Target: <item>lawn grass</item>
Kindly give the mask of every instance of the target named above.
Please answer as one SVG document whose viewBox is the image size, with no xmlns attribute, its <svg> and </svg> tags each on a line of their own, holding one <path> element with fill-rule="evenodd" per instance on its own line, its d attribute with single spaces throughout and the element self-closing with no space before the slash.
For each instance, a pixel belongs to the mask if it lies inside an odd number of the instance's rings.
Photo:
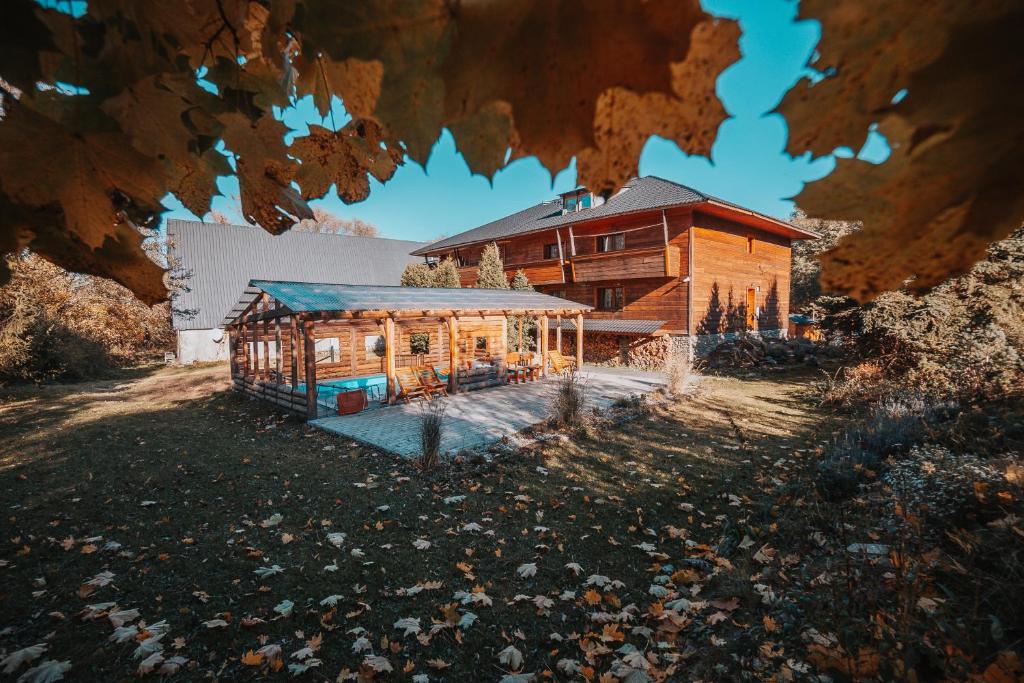
<svg viewBox="0 0 1024 683">
<path fill-rule="evenodd" d="M 594 680 L 610 671 L 619 680 L 641 671 L 658 680 L 784 675 L 802 671 L 807 653 L 793 650 L 809 627 L 829 631 L 829 614 L 780 597 L 796 585 L 813 594 L 815 537 L 805 474 L 820 442 L 836 427 L 806 393 L 808 375 L 799 372 L 758 379 L 708 378 L 695 396 L 617 425 L 601 423 L 493 463 L 458 465 L 420 474 L 412 464 L 321 432 L 227 390 L 224 368 L 156 369 L 140 378 L 67 387 L 8 389 L 0 397 L 0 482 L 6 519 L 0 562 L 0 656 L 40 642 L 49 645 L 44 658 L 71 662 L 70 680 L 128 680 L 136 677 L 138 638 L 114 644 L 109 617 L 82 620 L 87 605 L 114 601 L 120 610 L 137 609 L 145 626 L 166 620 L 163 656 L 185 659 L 175 679 L 287 677 L 287 664 L 310 667 L 302 676 L 318 681 L 379 676 L 394 680 L 496 681 L 514 671 L 557 680 Z M 84 595 L 82 584 L 107 570 L 113 581 Z M 405 635 L 394 624 L 405 618 L 419 618 L 420 633 Z M 498 656 L 510 646 L 522 653 L 522 664 Z M 254 571 L 276 565 L 285 571 L 260 580 Z M 251 654 L 270 644 L 282 647 L 282 656 Z M 289 617 L 273 611 L 285 599 L 295 604 Z M 591 575 L 608 577 L 605 587 L 585 585 Z M 327 537 L 338 531 L 347 537 L 338 548 Z M 472 625 L 457 625 L 469 611 L 477 617 Z M 774 603 L 759 585 L 780 596 Z"/>
</svg>

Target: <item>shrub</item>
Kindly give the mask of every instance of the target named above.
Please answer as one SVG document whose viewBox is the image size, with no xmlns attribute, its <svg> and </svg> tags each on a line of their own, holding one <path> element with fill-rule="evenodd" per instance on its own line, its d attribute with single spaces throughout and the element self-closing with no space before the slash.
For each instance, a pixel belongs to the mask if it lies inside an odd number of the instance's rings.
<svg viewBox="0 0 1024 683">
<path fill-rule="evenodd" d="M 421 332 L 410 334 L 410 350 L 413 355 L 424 355 L 430 353 L 430 337 L 429 333 Z"/>
<path fill-rule="evenodd" d="M 577 370 L 573 369 L 559 378 L 556 392 L 553 399 L 552 410 L 554 416 L 561 424 L 571 427 L 581 426 L 586 401 L 585 382 Z"/>
<path fill-rule="evenodd" d="M 666 390 L 669 395 L 677 397 L 683 395 L 694 374 L 693 359 L 690 351 L 673 346 L 666 355 L 664 365 L 664 371 L 666 375 Z"/>
<path fill-rule="evenodd" d="M 439 464 L 441 453 L 441 445 L 446 405 L 445 401 L 433 400 L 426 403 L 422 408 L 420 429 L 421 453 L 416 463 L 419 469 L 426 471 L 433 469 Z"/>
</svg>

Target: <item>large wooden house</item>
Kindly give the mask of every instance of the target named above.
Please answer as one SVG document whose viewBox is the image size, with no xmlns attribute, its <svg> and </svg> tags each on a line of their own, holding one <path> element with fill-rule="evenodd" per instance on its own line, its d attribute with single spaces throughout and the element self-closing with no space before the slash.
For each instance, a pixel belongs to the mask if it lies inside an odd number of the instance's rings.
<svg viewBox="0 0 1024 683">
<path fill-rule="evenodd" d="M 423 247 L 413 252 L 431 262 L 451 256 L 459 267 L 463 286 L 474 286 L 481 252 L 492 241 L 499 247 L 508 276 L 521 268 L 537 290 L 594 307 L 583 320 L 588 360 L 651 366 L 660 363 L 667 348 L 680 344 L 700 350 L 721 339 L 745 331 L 768 335 L 783 335 L 787 327 L 790 278 L 790 253 L 793 240 L 817 238 L 814 233 L 660 178 L 649 176 L 635 179 L 607 198 L 581 188 L 511 215 Z M 558 334 L 551 335 L 553 344 L 561 339 L 561 328 L 572 329 L 571 321 L 557 321 Z M 571 349 L 575 335 L 566 335 Z"/>
</svg>

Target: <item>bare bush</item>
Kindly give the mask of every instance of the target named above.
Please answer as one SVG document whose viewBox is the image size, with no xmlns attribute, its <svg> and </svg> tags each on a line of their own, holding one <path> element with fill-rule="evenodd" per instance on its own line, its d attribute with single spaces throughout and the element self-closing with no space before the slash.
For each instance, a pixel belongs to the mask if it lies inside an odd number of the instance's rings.
<svg viewBox="0 0 1024 683">
<path fill-rule="evenodd" d="M 446 402 L 439 400 L 433 400 L 426 403 L 422 408 L 420 429 L 421 453 L 416 463 L 418 468 L 423 471 L 433 470 L 440 462 L 444 420 L 446 408 Z"/>
<path fill-rule="evenodd" d="M 672 347 L 666 355 L 664 366 L 664 370 L 666 377 L 666 391 L 670 396 L 678 397 L 684 394 L 694 375 L 693 357 L 689 350 Z"/>
<path fill-rule="evenodd" d="M 552 412 L 555 419 L 565 426 L 576 427 L 581 425 L 586 401 L 586 383 L 576 368 L 560 376 L 556 392 L 552 402 Z"/>
</svg>

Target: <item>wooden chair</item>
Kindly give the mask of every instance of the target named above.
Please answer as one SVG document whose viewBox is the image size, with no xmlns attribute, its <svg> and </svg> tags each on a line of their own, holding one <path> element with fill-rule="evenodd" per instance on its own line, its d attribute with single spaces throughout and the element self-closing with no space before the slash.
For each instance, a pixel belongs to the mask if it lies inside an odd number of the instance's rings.
<svg viewBox="0 0 1024 683">
<path fill-rule="evenodd" d="M 441 381 L 435 372 L 434 368 L 424 365 L 420 366 L 415 366 L 414 370 L 423 386 L 427 389 L 429 394 L 439 394 L 446 397 L 448 396 L 445 382 Z"/>
<path fill-rule="evenodd" d="M 535 353 L 531 352 L 525 352 L 521 354 L 522 356 L 522 365 L 525 367 L 528 380 L 536 381 L 541 374 L 541 368 L 540 364 L 534 362 Z"/>
<path fill-rule="evenodd" d="M 527 377 L 527 370 L 522 364 L 522 356 L 517 352 L 509 352 L 506 356 L 506 383 L 526 381 Z"/>
<path fill-rule="evenodd" d="M 406 403 L 410 403 L 412 398 L 420 397 L 429 400 L 431 397 L 431 392 L 420 381 L 415 371 L 412 368 L 406 367 L 396 369 L 396 376 L 399 385 L 398 398 L 404 399 Z"/>
<path fill-rule="evenodd" d="M 572 367 L 566 359 L 557 351 L 549 351 L 548 356 L 552 369 L 555 374 L 564 375 L 570 373 L 572 369 Z"/>
<path fill-rule="evenodd" d="M 575 369 L 576 365 L 575 358 L 565 358 L 558 350 L 549 350 L 548 356 L 556 372 L 566 372 Z M 560 366 L 563 370 L 558 370 Z"/>
</svg>

